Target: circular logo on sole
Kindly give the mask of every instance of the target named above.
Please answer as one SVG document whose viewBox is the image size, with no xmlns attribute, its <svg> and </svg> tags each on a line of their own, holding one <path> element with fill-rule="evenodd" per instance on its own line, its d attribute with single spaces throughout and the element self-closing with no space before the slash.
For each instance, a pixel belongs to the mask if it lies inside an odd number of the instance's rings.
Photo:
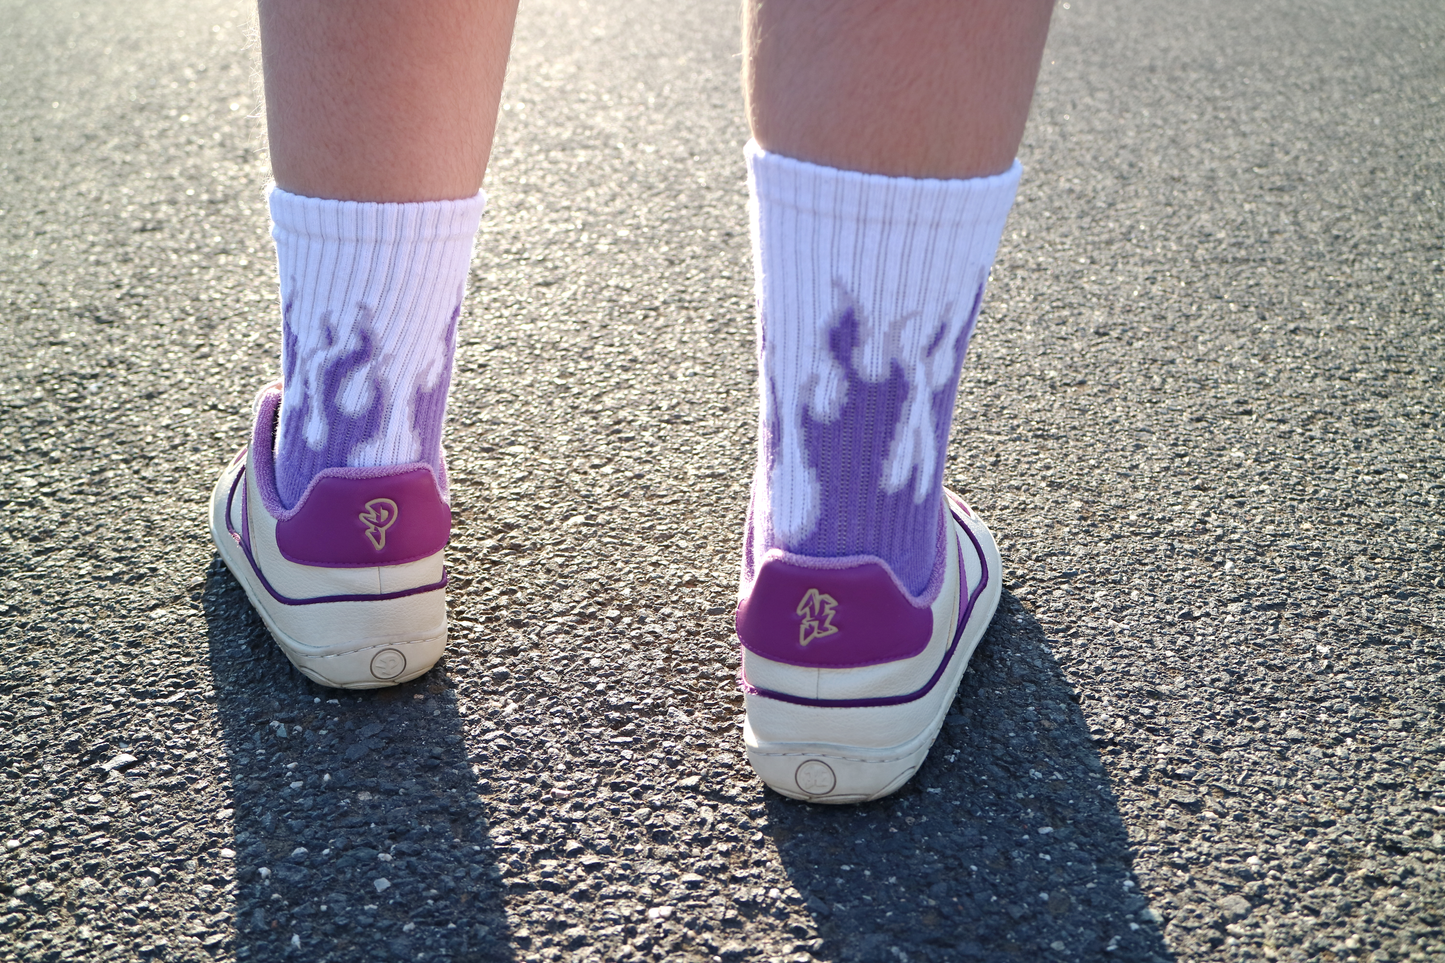
<svg viewBox="0 0 1445 963">
<path fill-rule="evenodd" d="M 807 760 L 799 766 L 795 774 L 795 781 L 800 790 L 809 795 L 824 795 L 832 792 L 836 785 L 836 775 L 829 765 L 819 760 Z"/>
<path fill-rule="evenodd" d="M 370 670 L 373 676 L 384 681 L 393 679 L 402 674 L 406 667 L 406 660 L 403 654 L 395 649 L 388 648 L 382 650 L 375 655 L 371 661 Z"/>
</svg>

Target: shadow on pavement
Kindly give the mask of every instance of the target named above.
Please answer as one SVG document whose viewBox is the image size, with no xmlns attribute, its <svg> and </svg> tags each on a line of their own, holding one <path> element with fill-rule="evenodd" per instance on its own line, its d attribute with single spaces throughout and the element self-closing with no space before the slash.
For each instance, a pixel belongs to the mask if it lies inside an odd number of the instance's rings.
<svg viewBox="0 0 1445 963">
<path fill-rule="evenodd" d="M 512 960 L 511 937 L 500 896 L 499 873 L 475 776 L 469 767 L 453 690 L 439 670 L 396 688 L 354 692 L 316 686 L 291 667 L 251 609 L 240 587 L 217 559 L 207 573 L 204 606 L 218 714 L 231 777 L 235 864 L 235 958 L 329 960 L 451 958 L 475 960 Z"/>
<path fill-rule="evenodd" d="M 1115 798 L 1073 691 L 1034 618 L 1006 591 L 998 612 L 963 681 L 960 693 L 924 766 L 904 790 L 887 799 L 858 807 L 805 806 L 768 792 L 769 826 L 788 876 L 805 901 L 821 940 L 811 950 L 821 959 L 897 963 L 922 960 L 1172 960 L 1131 870 L 1133 855 Z"/>
</svg>

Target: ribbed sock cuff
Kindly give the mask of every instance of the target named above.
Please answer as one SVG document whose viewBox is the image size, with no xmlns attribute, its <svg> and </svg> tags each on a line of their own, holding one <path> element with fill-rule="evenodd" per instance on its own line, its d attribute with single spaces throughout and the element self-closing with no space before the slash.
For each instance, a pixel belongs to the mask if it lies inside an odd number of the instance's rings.
<svg viewBox="0 0 1445 963">
<path fill-rule="evenodd" d="M 960 179 L 908 178 L 865 173 L 828 167 L 769 152 L 750 140 L 744 148 L 754 200 L 787 208 L 797 212 L 861 222 L 944 226 L 957 230 L 1003 221 L 1011 209 L 1023 169 L 1017 159 L 1006 171 L 990 176 Z"/>
<path fill-rule="evenodd" d="M 329 200 L 293 194 L 274 186 L 267 191 L 273 236 L 280 240 L 282 235 L 335 242 L 371 242 L 464 241 L 470 245 L 478 230 L 486 204 L 485 191 L 465 199 L 406 203 L 390 203 Z"/>
</svg>

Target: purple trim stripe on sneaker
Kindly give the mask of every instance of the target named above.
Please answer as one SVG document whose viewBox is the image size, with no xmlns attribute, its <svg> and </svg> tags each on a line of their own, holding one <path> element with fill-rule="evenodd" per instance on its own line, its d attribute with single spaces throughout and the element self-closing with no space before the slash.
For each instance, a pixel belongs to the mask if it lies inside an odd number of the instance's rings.
<svg viewBox="0 0 1445 963">
<path fill-rule="evenodd" d="M 987 559 L 977 538 L 959 518 L 959 524 L 972 543 L 982 566 L 982 574 L 978 586 L 970 594 L 966 605 L 962 611 L 950 646 L 933 674 L 923 686 L 914 692 L 897 696 L 856 699 L 821 699 L 807 698 L 752 686 L 740 674 L 740 687 L 746 693 L 797 705 L 824 708 L 857 708 L 899 705 L 918 700 L 928 694 L 943 676 L 958 648 L 964 629 L 968 623 L 976 603 L 989 583 L 990 576 Z M 950 509 L 956 518 L 959 514 L 950 501 Z M 964 577 L 961 564 L 960 578 Z"/>
<path fill-rule="evenodd" d="M 249 530 L 248 493 L 242 487 L 242 531 L 238 532 L 232 524 L 230 508 L 234 501 L 238 487 L 242 484 L 246 476 L 247 469 L 243 467 L 232 484 L 226 507 L 226 523 L 228 532 L 242 549 L 254 574 L 262 585 L 275 600 L 283 604 L 296 606 L 338 602 L 363 601 L 381 601 L 411 596 L 444 589 L 448 585 L 449 577 L 445 569 L 440 581 L 410 589 L 387 593 L 372 594 L 324 596 L 305 599 L 295 599 L 279 594 L 267 579 L 257 564 L 251 548 Z"/>
</svg>

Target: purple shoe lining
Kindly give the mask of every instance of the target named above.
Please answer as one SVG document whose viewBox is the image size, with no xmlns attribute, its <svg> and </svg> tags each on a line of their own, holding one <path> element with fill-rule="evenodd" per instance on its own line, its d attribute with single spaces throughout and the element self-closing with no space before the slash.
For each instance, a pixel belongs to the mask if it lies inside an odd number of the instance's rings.
<svg viewBox="0 0 1445 963">
<path fill-rule="evenodd" d="M 990 579 L 987 559 L 977 538 L 960 517 L 959 524 L 974 546 L 982 567 L 982 576 L 978 585 L 970 594 L 967 604 L 962 612 L 951 644 L 937 668 L 925 685 L 912 693 L 896 696 L 861 699 L 812 699 L 752 686 L 740 673 L 740 688 L 746 693 L 797 705 L 824 708 L 857 708 L 899 705 L 918 700 L 927 695 L 942 677 L 957 650 L 964 629 L 968 623 L 976 603 Z M 965 571 L 960 558 L 960 576 Z M 955 517 L 959 514 L 957 510 L 952 510 Z"/>
<path fill-rule="evenodd" d="M 325 469 L 312 477 L 294 506 L 285 508 L 276 486 L 274 434 L 283 387 L 277 382 L 264 388 L 257 399 L 250 454 L 256 492 L 267 512 L 277 521 L 276 542 L 282 557 L 297 564 L 336 568 L 366 567 L 402 564 L 423 559 L 443 549 L 448 540 L 451 522 L 444 477 L 427 461 L 394 466 Z"/>
<path fill-rule="evenodd" d="M 774 548 L 765 552 L 763 560 L 779 559 L 795 565 L 823 570 L 848 568 L 857 565 L 871 562 L 883 564 L 897 590 L 915 606 L 921 608 L 930 608 L 941 591 L 947 573 L 946 554 L 947 541 L 946 528 L 946 512 L 939 511 L 936 532 L 934 562 L 928 582 L 918 595 L 912 594 L 886 561 L 878 555 L 853 555 L 837 557 L 812 556 Z M 743 582 L 746 587 L 751 585 L 761 564 L 753 555 L 754 498 L 749 499 L 743 541 Z"/>
</svg>

